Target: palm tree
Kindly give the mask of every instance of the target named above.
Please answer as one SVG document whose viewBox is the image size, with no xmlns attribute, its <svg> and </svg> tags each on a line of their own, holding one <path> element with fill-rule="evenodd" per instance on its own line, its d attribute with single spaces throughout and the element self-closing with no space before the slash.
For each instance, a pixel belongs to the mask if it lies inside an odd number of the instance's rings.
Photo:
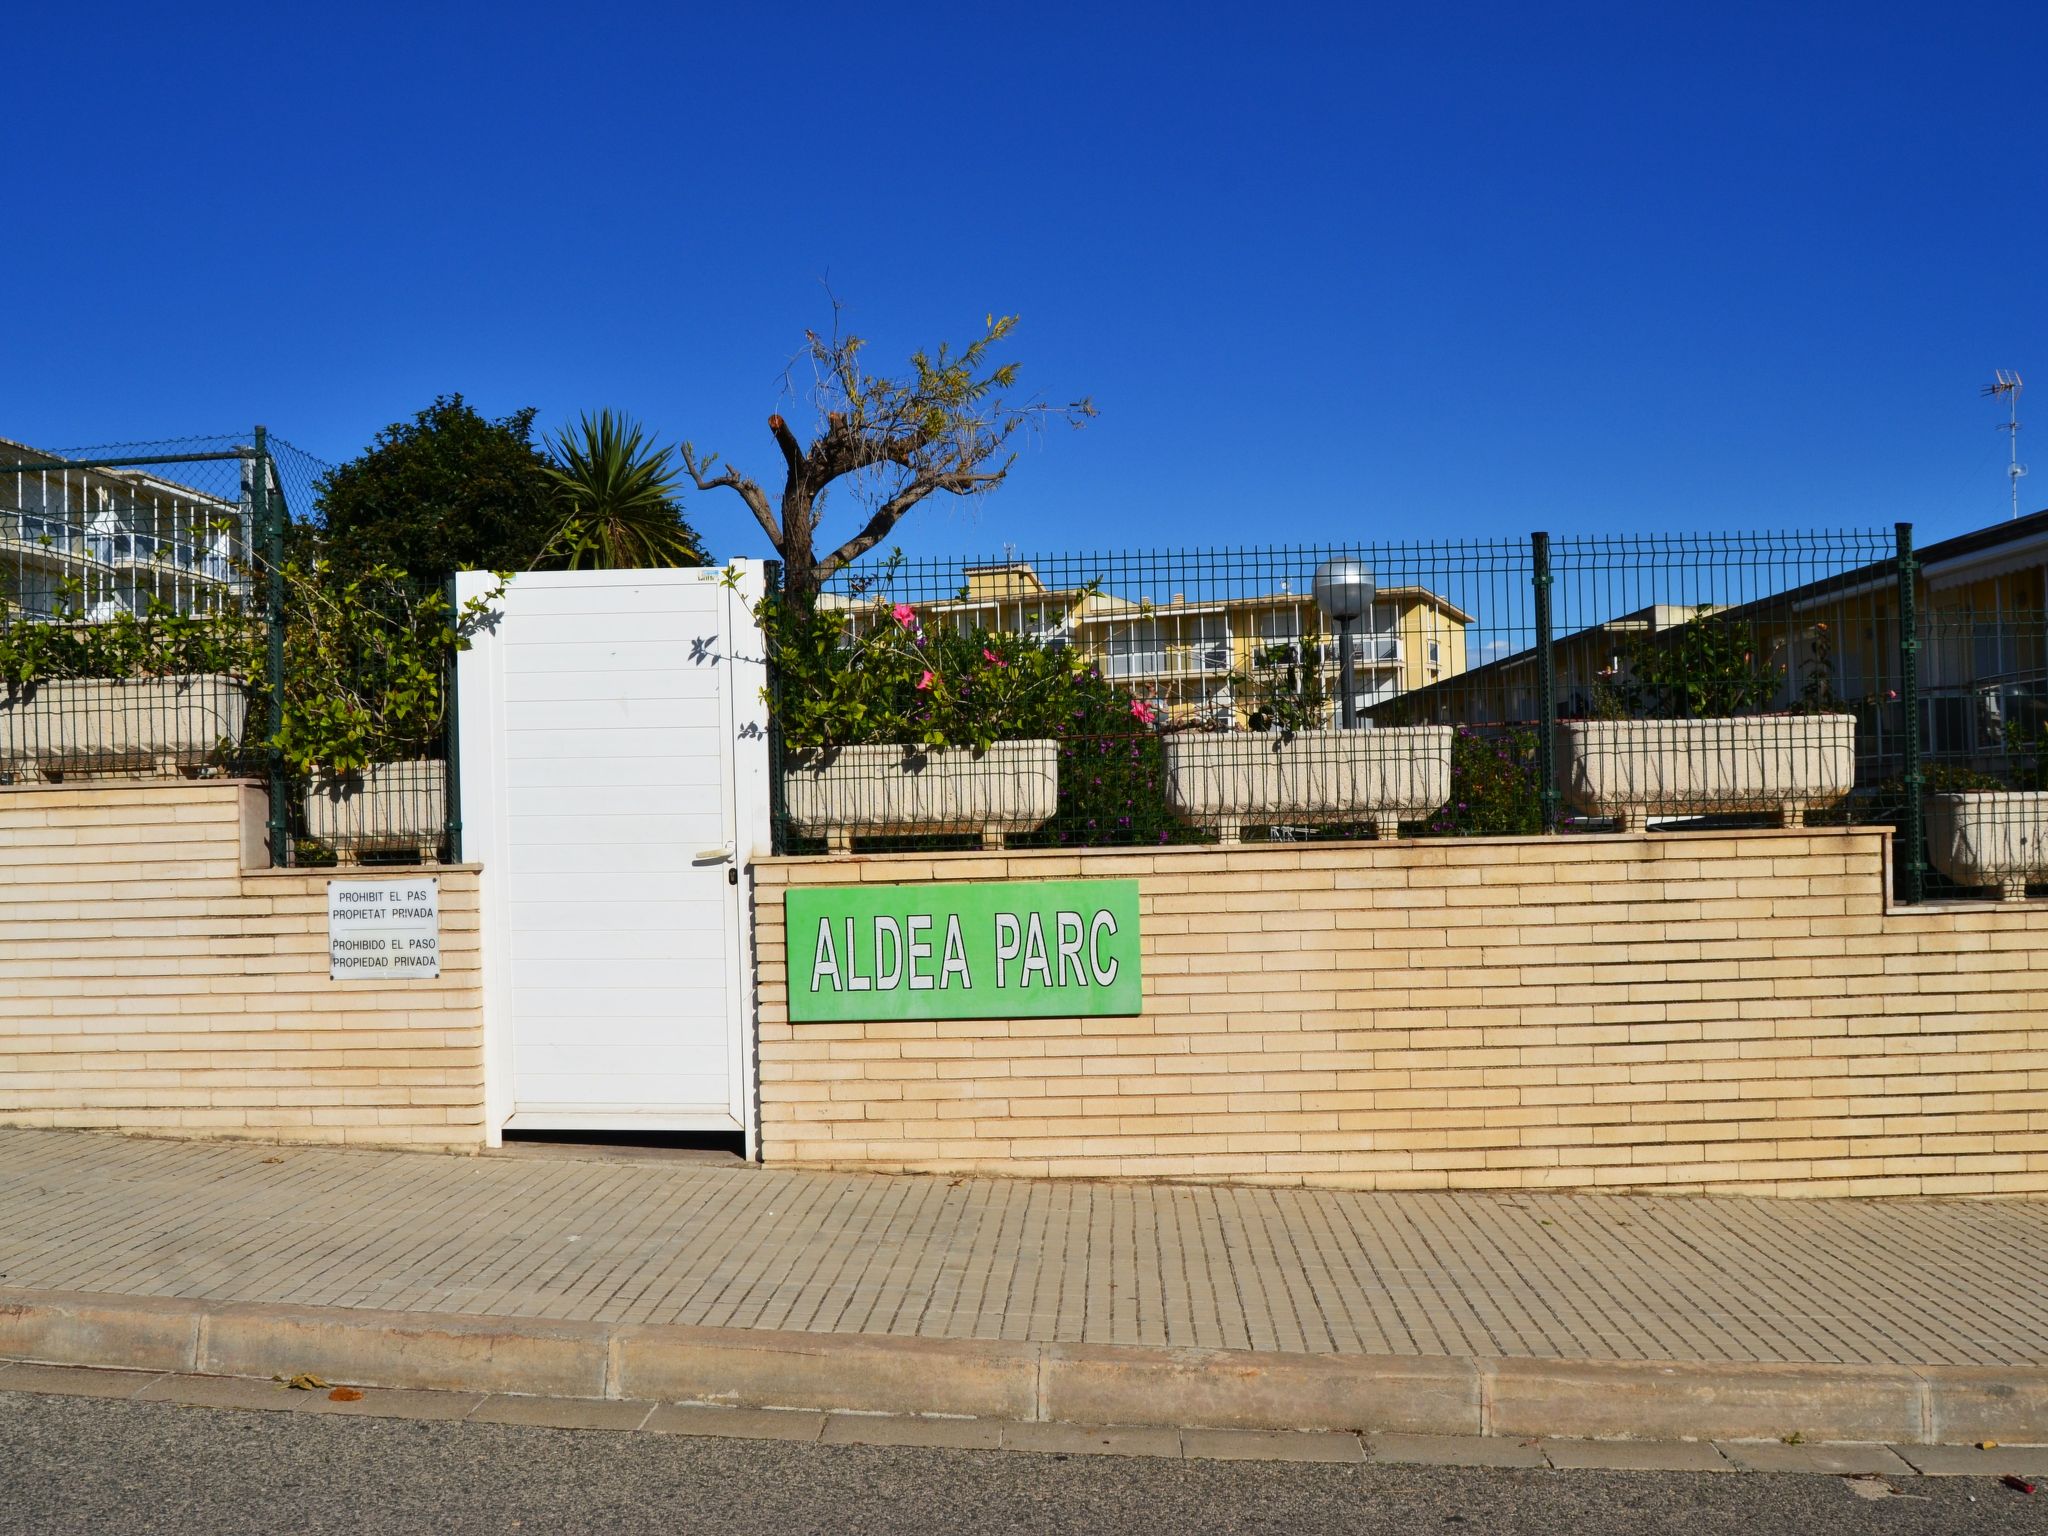
<svg viewBox="0 0 2048 1536">
<path fill-rule="evenodd" d="M 566 429 L 546 441 L 552 463 L 547 472 L 554 486 L 553 506 L 558 519 L 536 564 L 579 569 L 699 566 L 709 562 L 702 543 L 684 517 L 676 489 L 680 476 L 671 448 L 654 443 L 639 423 L 606 408 L 594 417 L 585 413 L 574 430 Z"/>
</svg>

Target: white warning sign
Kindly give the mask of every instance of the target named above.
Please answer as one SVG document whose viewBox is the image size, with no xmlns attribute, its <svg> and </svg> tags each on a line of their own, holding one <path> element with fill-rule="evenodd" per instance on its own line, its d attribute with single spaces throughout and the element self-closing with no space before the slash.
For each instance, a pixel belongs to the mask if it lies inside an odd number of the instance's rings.
<svg viewBox="0 0 2048 1536">
<path fill-rule="evenodd" d="M 331 879 L 328 884 L 328 915 L 330 946 L 330 975 L 333 980 L 388 979 L 399 977 L 434 978 L 440 975 L 438 878 L 414 878 L 386 881 Z"/>
</svg>

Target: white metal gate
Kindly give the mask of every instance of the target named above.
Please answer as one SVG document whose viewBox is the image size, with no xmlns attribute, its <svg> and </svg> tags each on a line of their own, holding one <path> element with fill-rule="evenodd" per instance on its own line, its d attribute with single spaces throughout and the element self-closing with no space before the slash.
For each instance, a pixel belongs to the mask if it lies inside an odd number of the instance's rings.
<svg viewBox="0 0 2048 1536">
<path fill-rule="evenodd" d="M 495 606 L 500 616 L 458 661 L 463 856 L 482 863 L 488 1128 L 494 1143 L 504 1129 L 745 1131 L 753 1148 L 747 868 L 768 845 L 767 763 L 760 638 L 750 612 L 762 586 L 758 563 L 726 570 L 538 572 L 513 577 Z M 496 579 L 466 572 L 457 585 L 463 597 L 489 592 Z"/>
</svg>

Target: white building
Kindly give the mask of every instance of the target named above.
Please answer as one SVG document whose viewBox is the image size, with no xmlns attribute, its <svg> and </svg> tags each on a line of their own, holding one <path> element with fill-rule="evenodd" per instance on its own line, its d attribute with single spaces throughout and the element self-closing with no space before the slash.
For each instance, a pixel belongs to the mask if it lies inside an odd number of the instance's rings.
<svg viewBox="0 0 2048 1536">
<path fill-rule="evenodd" d="M 87 468 L 11 440 L 0 439 L 0 616 L 75 617 L 101 622 L 123 613 L 201 612 L 245 585 L 253 530 L 246 460 L 239 497 L 232 501 L 142 470 Z"/>
</svg>

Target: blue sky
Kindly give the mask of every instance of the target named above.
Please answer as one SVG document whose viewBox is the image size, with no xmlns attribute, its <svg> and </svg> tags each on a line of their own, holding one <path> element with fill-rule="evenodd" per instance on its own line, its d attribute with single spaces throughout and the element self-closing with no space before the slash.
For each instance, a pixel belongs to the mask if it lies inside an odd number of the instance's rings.
<svg viewBox="0 0 2048 1536">
<path fill-rule="evenodd" d="M 1015 311 L 1025 382 L 1052 398 L 1093 395 L 1100 420 L 1027 448 L 1006 487 L 978 503 L 929 502 L 900 531 L 916 554 L 1117 547 L 1917 522 L 1923 542 L 2005 516 L 2004 437 L 1979 389 L 2000 366 L 2033 376 L 2034 507 L 2048 503 L 2048 297 L 2040 110 L 2048 15 L 2039 5 L 1481 6 L 549 6 L 32 7 L 9 22 L 16 58 L 0 140 L 11 188 L 0 272 L 9 299 L 0 434 L 53 445 L 228 431 L 255 420 L 330 460 L 447 390 L 496 413 L 531 403 L 547 425 L 611 404 L 767 476 L 777 457 L 763 424 L 804 327 L 829 323 L 827 282 L 883 358 Z M 736 499 L 705 492 L 688 503 L 719 555 L 768 552 Z"/>
</svg>

